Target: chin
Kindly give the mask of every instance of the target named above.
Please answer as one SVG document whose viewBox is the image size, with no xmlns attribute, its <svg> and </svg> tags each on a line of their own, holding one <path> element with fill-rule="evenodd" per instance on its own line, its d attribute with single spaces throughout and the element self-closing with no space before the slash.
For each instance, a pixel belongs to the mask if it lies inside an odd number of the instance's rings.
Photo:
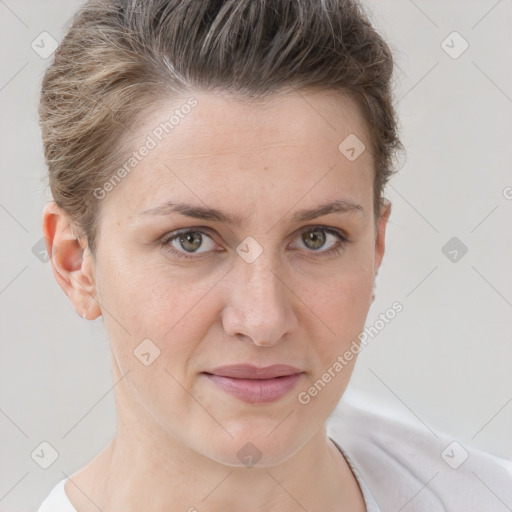
<svg viewBox="0 0 512 512">
<path fill-rule="evenodd" d="M 233 437 L 226 435 L 219 436 L 215 439 L 211 437 L 212 442 L 202 448 L 203 454 L 216 462 L 233 467 L 270 467 L 278 465 L 284 462 L 294 455 L 307 441 L 306 433 L 302 428 L 298 431 L 280 425 L 275 420 L 271 421 L 267 417 L 266 421 L 250 420 L 242 421 L 237 425 L 227 429 Z"/>
</svg>

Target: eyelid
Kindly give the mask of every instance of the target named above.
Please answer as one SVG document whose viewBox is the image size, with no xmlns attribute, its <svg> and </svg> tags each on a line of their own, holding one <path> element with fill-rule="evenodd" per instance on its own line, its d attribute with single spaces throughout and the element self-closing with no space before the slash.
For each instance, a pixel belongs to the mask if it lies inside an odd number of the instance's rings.
<svg viewBox="0 0 512 512">
<path fill-rule="evenodd" d="M 170 240 L 176 238 L 181 235 L 191 232 L 199 232 L 202 234 L 206 234 L 211 237 L 210 231 L 211 232 L 210 228 L 199 226 L 198 227 L 192 226 L 192 227 L 177 229 L 167 233 L 163 235 L 162 240 Z"/>
<path fill-rule="evenodd" d="M 308 225 L 300 229 L 299 232 L 301 234 L 305 232 L 317 230 L 322 230 L 335 235 L 348 239 L 348 236 L 343 229 L 317 224 L 315 225 Z"/>
</svg>

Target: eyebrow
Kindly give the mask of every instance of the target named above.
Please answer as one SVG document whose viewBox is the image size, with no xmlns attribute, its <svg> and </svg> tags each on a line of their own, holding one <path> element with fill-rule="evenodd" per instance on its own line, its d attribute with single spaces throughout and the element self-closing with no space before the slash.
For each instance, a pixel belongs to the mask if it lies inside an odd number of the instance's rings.
<svg viewBox="0 0 512 512">
<path fill-rule="evenodd" d="M 169 201 L 163 204 L 145 211 L 140 214 L 140 216 L 150 215 L 154 216 L 165 215 L 169 215 L 175 213 L 194 218 L 210 221 L 215 221 L 238 226 L 242 224 L 243 220 L 242 216 L 230 214 L 220 209 L 199 206 L 177 202 Z M 295 222 L 311 220 L 326 215 L 334 213 L 364 213 L 364 209 L 361 205 L 348 200 L 338 199 L 310 209 L 303 209 L 295 212 L 291 220 Z"/>
</svg>

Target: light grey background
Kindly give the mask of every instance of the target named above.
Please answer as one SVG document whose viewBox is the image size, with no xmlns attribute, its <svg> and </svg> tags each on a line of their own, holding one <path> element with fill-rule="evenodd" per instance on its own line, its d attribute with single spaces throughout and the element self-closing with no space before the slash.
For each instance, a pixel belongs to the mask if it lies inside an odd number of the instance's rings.
<svg viewBox="0 0 512 512">
<path fill-rule="evenodd" d="M 512 371 L 511 317 L 512 297 L 511 188 L 511 51 L 512 6 L 510 0 L 435 1 L 375 0 L 368 2 L 374 21 L 393 47 L 398 68 L 396 89 L 407 157 L 399 173 L 386 191 L 394 206 L 387 234 L 387 252 L 378 278 L 377 295 L 366 324 L 370 325 L 397 300 L 405 307 L 362 351 L 351 386 L 367 392 L 375 401 L 440 432 L 448 432 L 461 443 L 473 445 L 505 457 L 512 458 Z M 49 197 L 44 187 L 45 168 L 37 119 L 38 94 L 43 71 L 48 62 L 33 51 L 30 44 L 45 30 L 60 42 L 67 22 L 79 1 L 0 0 L 0 30 L 2 61 L 0 70 L 1 144 L 0 224 L 2 236 L 0 278 L 1 334 L 0 447 L 0 511 L 34 510 L 56 482 L 88 463 L 110 440 L 115 428 L 114 402 L 106 337 L 101 320 L 90 322 L 78 317 L 54 279 L 49 264 L 41 262 L 31 250 L 41 238 L 41 209 Z M 49 442 L 60 454 L 52 466 L 44 471 L 29 455 L 43 441 Z M 440 45 L 455 30 L 470 44 L 467 50 L 454 60 Z M 466 254 L 453 263 L 441 249 L 454 236 L 469 248 Z M 460 39 L 451 35 L 446 42 L 454 53 L 462 48 Z"/>
</svg>

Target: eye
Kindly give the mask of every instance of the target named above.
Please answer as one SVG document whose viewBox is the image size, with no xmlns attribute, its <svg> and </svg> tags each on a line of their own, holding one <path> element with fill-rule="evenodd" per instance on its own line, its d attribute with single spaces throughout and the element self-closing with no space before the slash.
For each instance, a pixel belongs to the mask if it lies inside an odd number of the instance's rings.
<svg viewBox="0 0 512 512">
<path fill-rule="evenodd" d="M 308 252 L 316 252 L 322 255 L 329 255 L 340 252 L 349 242 L 348 238 L 340 231 L 320 226 L 315 226 L 301 232 L 299 239 L 305 248 L 309 250 Z"/>
<path fill-rule="evenodd" d="M 189 256 L 186 254 L 201 254 L 210 251 L 216 246 L 211 237 L 202 231 L 186 230 L 174 234 L 163 239 L 162 244 L 166 250 L 170 251 L 174 255 L 178 257 L 190 258 L 195 256 Z M 205 249 L 201 251 L 198 249 Z"/>
<path fill-rule="evenodd" d="M 160 243 L 164 249 L 179 258 L 185 258 L 192 259 L 197 258 L 196 254 L 201 255 L 215 250 L 216 245 L 210 236 L 203 231 L 197 230 L 190 229 L 172 233 L 170 236 L 164 237 Z M 350 241 L 343 233 L 337 230 L 320 226 L 314 226 L 302 231 L 299 236 L 299 241 L 304 245 L 292 247 L 294 249 L 306 249 L 307 252 L 316 253 L 320 256 L 331 256 L 340 253 Z"/>
</svg>

